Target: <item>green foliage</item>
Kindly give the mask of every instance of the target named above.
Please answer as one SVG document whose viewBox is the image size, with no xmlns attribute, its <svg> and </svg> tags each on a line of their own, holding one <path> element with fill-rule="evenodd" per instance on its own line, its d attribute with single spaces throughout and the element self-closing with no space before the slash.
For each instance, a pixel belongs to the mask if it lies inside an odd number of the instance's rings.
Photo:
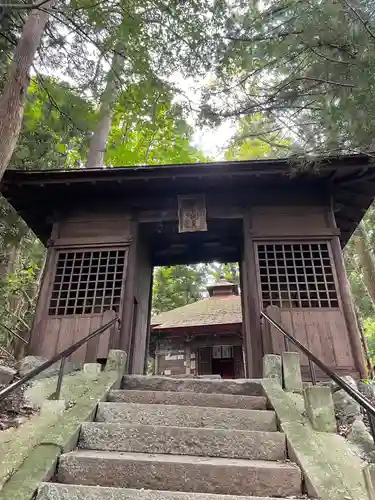
<svg viewBox="0 0 375 500">
<path fill-rule="evenodd" d="M 209 278 L 214 281 L 217 281 L 221 279 L 225 279 L 228 281 L 238 285 L 240 281 L 239 276 L 239 267 L 238 263 L 212 263 L 205 266 L 206 268 L 206 273 Z"/>
<path fill-rule="evenodd" d="M 224 278 L 236 284 L 239 284 L 239 267 L 237 263 L 212 263 L 211 264 L 181 265 L 156 268 L 154 273 L 152 306 L 153 314 L 156 314 L 180 307 L 201 300 L 205 295 L 207 285 L 220 279 Z"/>
<path fill-rule="evenodd" d="M 373 150 L 373 140 L 375 129 L 374 95 L 375 81 L 375 23 L 372 2 L 362 1 L 326 0 L 306 3 L 299 0 L 276 0 L 265 2 L 242 2 L 227 24 L 225 43 L 220 46 L 215 82 L 207 90 L 204 97 L 205 117 L 241 117 L 262 113 L 277 123 L 282 135 L 288 130 L 295 139 L 293 146 L 297 152 L 315 154 L 319 153 Z"/>
<path fill-rule="evenodd" d="M 237 131 L 228 148 L 225 154 L 225 160 L 246 160 L 268 158 L 283 157 L 291 147 L 291 141 L 287 139 L 280 137 L 279 128 L 276 124 L 267 119 L 259 113 L 255 115 L 245 117 L 239 120 Z"/>
<path fill-rule="evenodd" d="M 79 160 L 85 156 L 88 143 L 89 131 L 93 125 L 95 118 L 93 109 L 89 102 L 77 95 L 76 91 L 64 84 L 55 80 L 41 77 L 32 81 L 29 89 L 22 130 L 19 141 L 11 161 L 10 168 L 33 169 L 49 169 L 70 168 L 76 165 Z"/>
<path fill-rule="evenodd" d="M 137 165 L 146 164 L 150 165 L 174 163 L 194 163 L 205 159 L 202 153 L 190 146 L 190 139 L 193 132 L 184 119 L 181 108 L 173 103 L 173 91 L 163 82 L 157 79 L 147 80 L 129 86 L 126 91 L 120 94 L 112 123 L 112 127 L 107 146 L 106 162 L 111 165 Z"/>
<path fill-rule="evenodd" d="M 363 324 L 363 326 L 367 341 L 368 352 L 373 366 L 375 365 L 375 318 L 373 315 L 372 317 L 368 317 L 364 319 Z"/>
<path fill-rule="evenodd" d="M 82 165 L 85 160 L 90 134 L 98 114 L 88 99 L 79 96 L 74 89 L 56 80 L 39 78 L 32 81 L 30 86 L 21 136 L 11 162 L 11 168 L 32 169 L 48 169 L 74 168 Z M 190 146 L 191 130 L 184 121 L 181 109 L 172 103 L 173 95 L 171 89 L 160 81 L 155 81 L 155 86 L 148 85 L 146 81 L 131 86 L 120 96 L 110 134 L 107 157 L 107 163 L 114 165 L 125 165 L 194 162 L 205 159 L 202 154 Z M 24 223 L 2 198 L 0 202 L 0 318 L 0 342 L 7 346 L 12 339 L 10 331 L 27 335 L 31 322 L 37 296 L 40 273 L 44 258 L 44 249 Z M 192 297 L 199 297 L 192 289 Z"/>
<path fill-rule="evenodd" d="M 59 2 L 54 9 L 40 47 L 28 96 L 21 136 L 11 162 L 10 168 L 77 168 L 85 163 L 89 140 L 98 118 L 98 111 L 113 54 L 121 53 L 124 59 L 123 72 L 115 75 L 118 91 L 105 158 L 107 166 L 197 162 L 205 160 L 204 156 L 190 144 L 193 131 L 185 121 L 191 107 L 176 104 L 177 89 L 170 85 L 174 77 L 198 79 L 209 75 L 207 86 L 203 93 L 201 115 L 204 120 L 216 123 L 229 117 L 235 120 L 237 131 L 225 154 L 227 160 L 243 160 L 285 156 L 293 152 L 311 154 L 374 150 L 375 124 L 375 30 L 373 3 L 368 0 L 325 0 L 307 3 L 300 0 L 268 0 L 261 2 L 212 0 L 160 1 L 93 2 L 89 0 L 73 0 L 67 4 Z M 4 326 L 0 326 L 0 335 L 8 339 L 7 327 L 21 332 L 29 325 L 43 259 L 43 249 L 23 223 L 4 201 L 0 199 L 0 312 Z M 208 282 L 221 277 L 238 281 L 238 265 L 204 265 L 157 268 L 154 283 L 154 312 L 161 312 L 200 299 Z M 364 284 L 354 245 L 350 241 L 346 255 L 348 273 L 357 307 L 369 339 L 373 338 L 374 308 Z M 1 7 L 0 12 L 1 23 L 0 52 L 0 92 L 26 13 Z M 375 249 L 375 213 L 372 209 L 366 216 L 366 228 L 371 246 Z M 44 77 L 42 73 L 63 75 L 71 84 L 64 83 L 60 78 Z"/>
<path fill-rule="evenodd" d="M 160 267 L 155 269 L 153 287 L 153 313 L 157 314 L 163 312 L 200 300 L 203 296 L 207 279 L 204 265 L 181 265 L 166 267 Z"/>
<path fill-rule="evenodd" d="M 17 246 L 8 247 L 8 253 L 5 254 L 3 262 L 5 261 L 7 265 L 6 273 L 1 276 L 0 283 L 0 342 L 4 345 L 9 345 L 14 339 L 11 332 L 17 333 L 25 338 L 27 338 L 35 307 L 40 273 L 44 260 L 44 249 L 38 239 L 28 230 L 22 237 Z"/>
</svg>

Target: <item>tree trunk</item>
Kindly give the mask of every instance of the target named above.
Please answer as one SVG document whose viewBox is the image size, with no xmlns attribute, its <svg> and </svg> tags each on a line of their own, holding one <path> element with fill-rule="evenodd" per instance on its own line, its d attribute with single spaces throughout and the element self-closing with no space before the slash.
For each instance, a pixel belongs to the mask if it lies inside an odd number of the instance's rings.
<svg viewBox="0 0 375 500">
<path fill-rule="evenodd" d="M 355 246 L 359 262 L 360 267 L 362 272 L 362 276 L 363 282 L 375 308 L 375 258 L 370 249 L 370 245 L 367 236 L 365 227 L 362 221 L 358 227 L 354 236 L 355 240 Z"/>
<path fill-rule="evenodd" d="M 14 52 L 13 61 L 10 67 L 2 95 L 0 98 L 0 179 L 1 179 L 8 165 L 16 145 L 21 128 L 25 101 L 30 79 L 30 70 L 46 24 L 49 17 L 49 10 L 54 4 L 56 0 L 51 0 L 43 5 L 43 10 L 35 9 L 31 10 L 24 25 L 21 37 Z"/>
<path fill-rule="evenodd" d="M 13 273 L 16 267 L 19 256 L 20 246 L 22 239 L 20 237 L 18 244 L 16 243 L 6 246 L 0 255 L 0 281 L 3 281 L 7 279 L 9 275 Z"/>
<path fill-rule="evenodd" d="M 99 119 L 91 139 L 86 164 L 86 168 L 104 167 L 104 157 L 112 121 L 112 117 L 117 98 L 119 83 L 119 77 L 122 72 L 124 62 L 124 58 L 121 52 L 122 47 L 117 46 L 112 61 L 111 68 L 108 74 L 106 87 L 102 95 L 99 112 Z"/>
</svg>

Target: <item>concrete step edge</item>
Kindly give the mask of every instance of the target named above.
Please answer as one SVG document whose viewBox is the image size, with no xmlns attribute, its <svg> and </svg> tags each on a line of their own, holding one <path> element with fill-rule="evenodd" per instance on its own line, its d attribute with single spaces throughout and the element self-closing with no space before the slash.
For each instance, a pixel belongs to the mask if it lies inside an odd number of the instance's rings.
<svg viewBox="0 0 375 500">
<path fill-rule="evenodd" d="M 80 450 L 61 455 L 55 480 L 61 483 L 126 488 L 179 491 L 198 493 L 227 494 L 232 495 L 262 497 L 285 497 L 302 495 L 302 475 L 300 469 L 294 464 L 282 461 L 276 462 L 269 462 L 261 460 L 253 460 L 174 455 L 83 450 Z"/>
<path fill-rule="evenodd" d="M 239 395 L 264 395 L 261 379 L 223 379 L 219 380 L 215 379 L 174 378 L 170 377 L 139 375 L 125 375 L 122 380 L 122 389 L 143 389 L 157 391 L 173 391 L 209 393 Z"/>
<path fill-rule="evenodd" d="M 103 450 L 121 452 L 152 453 L 163 454 L 204 456 L 227 458 L 237 458 L 276 461 L 286 459 L 286 441 L 284 433 L 250 430 L 222 429 L 195 427 L 184 427 L 95 422 L 82 423 L 79 445 L 80 449 Z"/>
<path fill-rule="evenodd" d="M 274 497 L 259 497 L 231 495 L 221 495 L 205 493 L 177 492 L 171 491 L 134 489 L 92 486 L 68 485 L 57 483 L 42 483 L 39 488 L 38 494 L 36 500 L 134 500 L 228 500 L 281 500 Z"/>
<path fill-rule="evenodd" d="M 200 465 L 219 465 L 247 467 L 259 467 L 264 466 L 269 469 L 300 469 L 297 465 L 289 460 L 281 461 L 270 461 L 212 457 L 202 457 L 190 455 L 177 455 L 161 454 L 145 453 L 123 452 L 116 452 L 100 450 L 84 450 L 80 449 L 71 452 L 65 453 L 60 456 L 60 463 L 69 457 L 84 458 L 99 460 L 130 460 L 134 462 L 147 462 L 151 463 L 160 462 L 176 463 Z"/>
<path fill-rule="evenodd" d="M 253 430 L 273 431 L 277 431 L 276 413 L 272 410 L 260 410 L 229 408 L 222 408 L 206 406 L 182 405 L 169 405 L 145 403 L 104 402 L 99 403 L 96 420 L 102 422 L 126 422 L 155 425 L 168 425 L 177 426 L 196 427 L 212 427 L 216 428 Z"/>
<path fill-rule="evenodd" d="M 136 403 L 173 405 L 209 407 L 265 410 L 267 403 L 267 398 L 263 395 L 254 396 L 252 395 L 239 395 L 225 394 L 182 391 L 161 391 L 130 389 L 119 390 L 111 391 L 108 398 L 110 402 L 132 402 Z"/>
</svg>

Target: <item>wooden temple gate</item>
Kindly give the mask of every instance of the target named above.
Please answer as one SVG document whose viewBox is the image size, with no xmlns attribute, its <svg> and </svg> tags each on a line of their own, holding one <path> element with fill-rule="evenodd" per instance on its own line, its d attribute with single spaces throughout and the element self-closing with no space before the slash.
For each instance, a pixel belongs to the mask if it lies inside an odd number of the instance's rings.
<svg viewBox="0 0 375 500">
<path fill-rule="evenodd" d="M 282 325 L 337 372 L 363 376 L 365 372 L 362 346 L 344 267 L 342 249 L 373 199 L 375 180 L 368 157 L 349 156 L 323 162 L 319 171 L 289 176 L 290 164 L 285 160 L 274 160 L 154 167 L 32 172 L 10 171 L 3 178 L 1 192 L 47 246 L 47 260 L 29 344 L 30 353 L 49 357 L 86 335 L 115 315 L 120 315 L 121 325 L 75 353 L 78 360 L 105 359 L 109 348 L 122 348 L 129 353 L 128 372 L 143 373 L 147 357 L 150 327 L 152 270 L 154 266 L 216 261 L 240 262 L 243 320 L 243 342 L 246 376 L 259 377 L 264 352 L 279 352 L 282 348 L 279 338 L 261 324 L 260 311 L 272 307 Z M 185 217 L 190 223 L 189 229 L 181 230 Z"/>
</svg>

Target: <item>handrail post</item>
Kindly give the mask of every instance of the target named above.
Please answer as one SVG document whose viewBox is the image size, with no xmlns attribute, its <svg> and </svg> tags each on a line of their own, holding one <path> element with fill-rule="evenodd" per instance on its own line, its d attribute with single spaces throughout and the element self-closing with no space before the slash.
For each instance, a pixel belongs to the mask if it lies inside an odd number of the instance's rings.
<svg viewBox="0 0 375 500">
<path fill-rule="evenodd" d="M 95 330 L 69 347 L 64 350 L 30 371 L 20 379 L 1 390 L 0 391 L 0 401 L 4 400 L 7 396 L 30 380 L 33 379 L 43 371 L 61 361 L 57 385 L 56 391 L 54 395 L 57 399 L 59 396 L 61 391 L 62 379 L 64 372 L 64 367 L 66 359 L 70 356 L 82 346 L 92 339 L 100 335 L 113 325 L 119 322 L 118 315 L 115 318 Z M 0 345 L 0 350 L 3 349 Z"/>
<path fill-rule="evenodd" d="M 64 373 L 64 369 L 65 365 L 66 357 L 63 357 L 61 360 L 58 376 L 56 388 L 56 390 L 54 394 L 54 399 L 57 400 L 60 398 L 62 383 Z"/>
<path fill-rule="evenodd" d="M 349 384 L 340 376 L 332 370 L 297 339 L 289 333 L 279 324 L 276 321 L 263 311 L 261 311 L 261 316 L 265 318 L 268 322 L 281 332 L 288 340 L 290 342 L 300 349 L 307 357 L 311 363 L 309 368 L 311 369 L 314 363 L 313 371 L 311 372 L 313 384 L 316 378 L 315 373 L 315 365 L 351 397 L 369 414 L 369 420 L 371 431 L 375 443 L 375 406 L 368 400 L 356 389 Z"/>
</svg>

